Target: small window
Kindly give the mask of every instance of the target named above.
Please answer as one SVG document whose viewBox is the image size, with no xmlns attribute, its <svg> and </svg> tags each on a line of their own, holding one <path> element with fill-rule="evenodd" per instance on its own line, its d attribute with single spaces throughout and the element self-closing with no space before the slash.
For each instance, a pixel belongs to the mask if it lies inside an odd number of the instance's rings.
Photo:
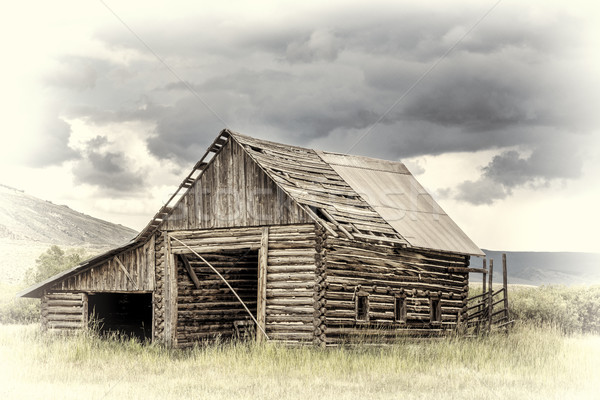
<svg viewBox="0 0 600 400">
<path fill-rule="evenodd" d="M 358 294 L 356 297 L 356 321 L 369 321 L 369 300 L 368 295 L 364 294 Z"/>
<path fill-rule="evenodd" d="M 394 320 L 397 322 L 405 323 L 407 318 L 406 302 L 406 298 L 404 297 L 397 297 L 395 298 L 394 307 Z"/>
<path fill-rule="evenodd" d="M 441 308 L 440 299 L 438 298 L 431 298 L 430 301 L 431 308 L 430 312 L 430 316 L 431 322 L 441 322 Z"/>
</svg>

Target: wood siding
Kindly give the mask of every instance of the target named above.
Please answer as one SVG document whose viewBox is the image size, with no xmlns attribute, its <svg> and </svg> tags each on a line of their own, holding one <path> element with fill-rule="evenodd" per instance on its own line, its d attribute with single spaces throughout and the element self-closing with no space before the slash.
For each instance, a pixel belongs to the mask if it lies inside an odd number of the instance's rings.
<svg viewBox="0 0 600 400">
<path fill-rule="evenodd" d="M 395 249 L 390 246 L 378 245 L 329 237 L 326 241 L 327 252 L 325 274 L 327 284 L 325 313 L 326 319 L 326 343 L 330 345 L 355 340 L 380 341 L 393 340 L 396 335 L 431 335 L 442 334 L 456 327 L 461 313 L 466 304 L 468 289 L 468 272 L 450 272 L 449 267 L 467 267 L 469 262 L 468 256 L 446 253 Z M 368 314 L 365 321 L 357 320 L 357 305 L 356 300 L 358 296 L 368 296 Z M 405 298 L 406 322 L 396 321 L 395 316 L 395 301 L 398 297 Z M 435 305 L 438 298 L 441 309 L 441 322 L 432 321 L 431 304 Z"/>
<path fill-rule="evenodd" d="M 266 255 L 265 330 L 270 339 L 287 343 L 312 343 L 314 338 L 315 242 L 315 224 L 269 226 Z M 176 343 L 178 347 L 186 347 L 196 342 L 217 337 L 226 338 L 232 337 L 236 332 L 234 321 L 250 320 L 250 318 L 232 294 L 214 272 L 177 240 L 171 239 L 170 244 L 172 253 L 185 255 L 201 285 L 197 288 L 182 262 L 178 260 L 178 282 Z M 182 241 L 208 260 L 234 287 L 252 312 L 256 314 L 258 291 L 258 255 L 264 231 L 263 227 L 169 232 L 170 236 Z"/>
<path fill-rule="evenodd" d="M 71 293 L 63 292 L 59 293 L 49 292 L 43 295 L 41 301 L 41 321 L 42 329 L 55 332 L 70 332 L 88 328 L 88 317 L 87 296 L 83 293 Z"/>
<path fill-rule="evenodd" d="M 230 140 L 212 160 L 203 173 L 176 205 L 162 226 L 163 230 L 179 230 L 285 224 L 307 223 L 312 222 L 309 216 L 265 174 L 258 164 L 252 160 L 236 142 Z"/>
<path fill-rule="evenodd" d="M 155 271 L 154 267 L 155 261 L 155 251 L 154 238 L 152 238 L 143 245 L 123 252 L 111 258 L 100 264 L 59 282 L 52 287 L 52 291 L 109 292 L 128 291 L 154 291 Z"/>
</svg>

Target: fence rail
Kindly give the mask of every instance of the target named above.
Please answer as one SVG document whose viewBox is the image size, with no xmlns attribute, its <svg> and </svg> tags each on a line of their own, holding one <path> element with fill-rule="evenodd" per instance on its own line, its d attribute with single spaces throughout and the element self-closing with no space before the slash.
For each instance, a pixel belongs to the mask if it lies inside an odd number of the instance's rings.
<svg viewBox="0 0 600 400">
<path fill-rule="evenodd" d="M 482 273 L 483 277 L 482 284 L 482 293 L 468 298 L 467 306 L 462 315 L 463 332 L 467 335 L 478 335 L 484 333 L 488 333 L 495 329 L 507 329 L 514 321 L 509 319 L 506 254 L 502 254 L 502 263 L 503 281 L 502 288 L 495 290 L 493 288 L 493 259 L 489 259 L 489 270 L 486 265 L 488 260 L 483 259 L 483 266 Z"/>
</svg>

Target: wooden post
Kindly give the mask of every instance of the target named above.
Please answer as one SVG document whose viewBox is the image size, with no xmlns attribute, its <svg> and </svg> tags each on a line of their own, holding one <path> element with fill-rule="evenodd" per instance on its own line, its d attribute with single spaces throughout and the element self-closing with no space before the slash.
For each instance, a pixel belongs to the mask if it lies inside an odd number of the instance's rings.
<svg viewBox="0 0 600 400">
<path fill-rule="evenodd" d="M 489 288 L 489 293 L 488 297 L 489 301 L 488 310 L 488 331 L 491 332 L 492 323 L 493 305 L 493 281 L 492 283 L 493 277 L 493 259 L 490 259 L 489 266 L 489 274 L 488 278 Z"/>
<path fill-rule="evenodd" d="M 262 231 L 261 244 L 258 256 L 258 272 L 257 305 L 257 321 L 259 325 L 259 329 L 257 331 L 261 329 L 266 332 L 266 296 L 267 276 L 268 254 L 269 227 L 263 227 Z M 257 333 L 256 337 L 258 342 L 262 342 L 265 338 L 264 335 Z"/>
<path fill-rule="evenodd" d="M 503 278 L 504 303 L 505 312 L 505 316 L 507 321 L 509 320 L 509 313 L 508 306 L 509 308 L 508 299 L 507 274 L 507 266 L 506 253 L 503 253 L 502 256 Z"/>
<path fill-rule="evenodd" d="M 81 293 L 82 299 L 82 305 L 83 309 L 82 314 L 82 326 L 83 330 L 87 330 L 89 325 L 89 316 L 88 297 L 87 293 Z"/>
<path fill-rule="evenodd" d="M 152 308 L 152 319 L 151 338 L 152 342 L 156 342 L 156 325 L 155 327 L 156 319 L 156 300 L 155 295 L 156 297 L 156 292 L 154 289 L 151 294 Z"/>
<path fill-rule="evenodd" d="M 480 305 L 478 308 L 478 312 L 480 312 L 480 317 L 478 317 L 479 322 L 476 323 L 476 333 L 479 334 L 481 330 L 482 326 L 482 322 L 481 321 L 484 314 L 483 312 L 485 308 L 485 302 L 488 298 L 485 296 L 487 285 L 487 259 L 484 257 L 482 264 L 482 270 L 483 268 L 482 277 L 482 296 L 480 300 Z"/>
<path fill-rule="evenodd" d="M 178 314 L 177 307 L 178 285 L 178 275 L 177 264 L 175 258 L 175 256 L 172 252 L 170 242 L 168 247 L 169 257 L 169 262 L 168 266 L 170 270 L 170 298 L 171 306 L 170 304 L 171 316 L 171 331 L 170 342 L 173 347 L 177 347 L 177 322 Z"/>
<path fill-rule="evenodd" d="M 482 293 L 484 293 L 486 292 L 486 288 L 487 272 L 483 272 L 482 283 Z M 487 268 L 487 260 L 485 257 L 483 260 L 483 269 L 486 270 Z"/>
<path fill-rule="evenodd" d="M 165 267 L 164 276 L 165 308 L 164 319 L 165 323 L 164 332 L 164 336 L 165 344 L 170 347 L 175 347 L 176 345 L 177 302 L 177 272 L 175 259 L 171 249 L 170 237 L 169 237 L 167 232 L 164 232 L 164 259 Z"/>
<path fill-rule="evenodd" d="M 45 290 L 44 289 L 41 299 L 40 315 L 41 319 L 41 328 L 43 332 L 47 331 L 48 327 L 48 322 L 47 318 L 48 310 L 47 311 L 48 306 L 48 302 L 47 291 Z"/>
</svg>

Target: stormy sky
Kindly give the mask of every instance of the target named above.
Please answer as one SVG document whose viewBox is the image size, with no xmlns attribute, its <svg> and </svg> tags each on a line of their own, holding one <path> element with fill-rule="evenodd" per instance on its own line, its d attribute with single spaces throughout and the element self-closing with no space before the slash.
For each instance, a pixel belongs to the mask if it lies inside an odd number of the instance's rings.
<svg viewBox="0 0 600 400">
<path fill-rule="evenodd" d="M 599 223 L 600 130 L 598 107 L 600 92 L 600 9 L 591 2 L 529 2 L 505 1 L 410 2 L 406 1 L 281 3 L 277 2 L 128 2 L 103 1 L 12 4 L 0 19 L 3 51 L 2 75 L 3 137 L 1 182 L 104 219 L 140 229 L 166 200 L 221 129 L 227 127 L 244 134 L 307 147 L 403 161 L 480 247 L 510 250 L 550 250 L 600 251 L 591 228 Z"/>
</svg>

